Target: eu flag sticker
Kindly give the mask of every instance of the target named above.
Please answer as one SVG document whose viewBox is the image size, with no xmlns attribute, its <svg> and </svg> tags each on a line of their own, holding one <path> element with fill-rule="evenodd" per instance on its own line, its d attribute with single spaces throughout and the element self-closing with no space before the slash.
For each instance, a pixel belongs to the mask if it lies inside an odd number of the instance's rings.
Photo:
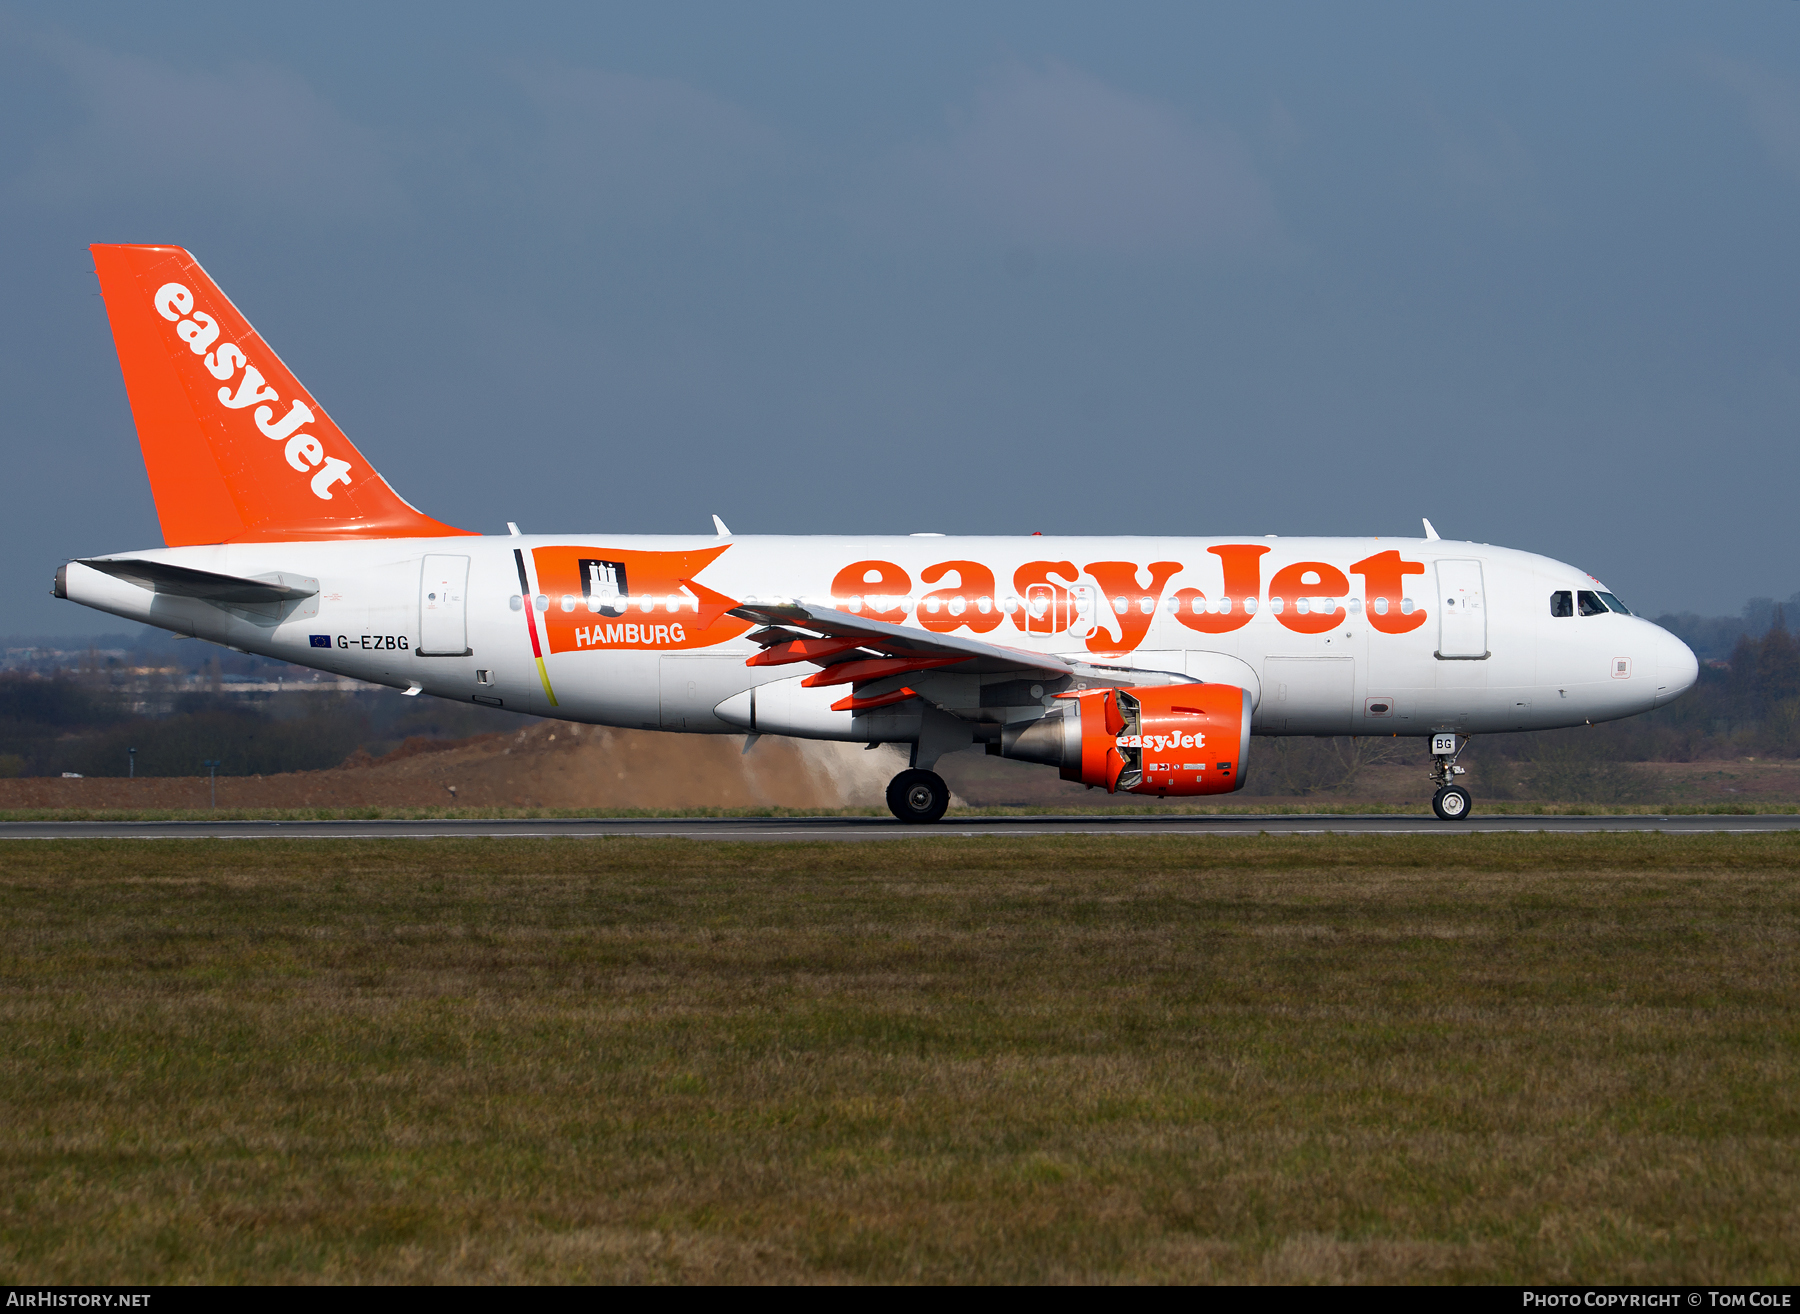
<svg viewBox="0 0 1800 1314">
<path fill-rule="evenodd" d="M 314 634 L 310 636 L 310 645 L 314 648 L 330 648 L 332 645 L 330 635 L 324 635 Z"/>
</svg>

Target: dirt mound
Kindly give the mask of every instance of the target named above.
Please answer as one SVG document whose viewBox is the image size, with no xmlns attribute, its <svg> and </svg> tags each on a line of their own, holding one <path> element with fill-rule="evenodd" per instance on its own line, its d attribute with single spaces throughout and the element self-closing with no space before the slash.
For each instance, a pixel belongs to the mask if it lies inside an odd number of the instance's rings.
<svg viewBox="0 0 1800 1314">
<path fill-rule="evenodd" d="M 336 769 L 256 777 L 219 777 L 217 806 L 232 809 L 469 807 L 474 808 L 635 809 L 883 807 L 885 784 L 907 762 L 904 749 L 762 737 L 746 755 L 742 736 L 700 736 L 542 722 L 459 741 L 415 736 L 379 759 L 360 752 Z M 1113 796 L 1062 780 L 1050 769 L 969 752 L 948 755 L 936 765 L 958 801 L 976 806 L 1032 806 L 1062 809 L 1143 806 L 1153 801 L 1136 795 Z M 210 805 L 206 778 L 0 778 L 0 809 L 197 809 Z M 1640 765 L 1650 798 L 1684 805 L 1793 804 L 1800 800 L 1800 762 L 1743 761 Z M 1353 791 L 1301 797 L 1243 794 L 1199 801 L 1210 805 L 1335 804 L 1363 801 L 1426 807 L 1430 784 L 1422 766 L 1383 765 L 1364 769 Z M 1478 803 L 1529 796 L 1487 777 L 1477 757 L 1472 775 Z"/>
<path fill-rule="evenodd" d="M 745 808 L 764 806 L 819 808 L 881 805 L 885 783 L 905 762 L 894 749 L 866 752 L 857 746 L 763 737 L 745 754 L 743 736 L 682 735 L 547 722 L 462 741 L 411 739 L 380 759 L 359 753 L 337 769 L 257 777 L 220 777 L 216 783 L 220 808 L 382 807 Z M 0 780 L 0 809 L 63 808 L 204 808 L 210 803 L 206 778 L 92 778 Z"/>
</svg>

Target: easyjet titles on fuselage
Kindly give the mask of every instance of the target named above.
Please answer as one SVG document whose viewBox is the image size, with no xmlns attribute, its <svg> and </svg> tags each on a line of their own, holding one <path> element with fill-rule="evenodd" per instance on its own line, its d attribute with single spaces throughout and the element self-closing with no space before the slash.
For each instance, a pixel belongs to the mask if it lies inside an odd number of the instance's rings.
<svg viewBox="0 0 1800 1314">
<path fill-rule="evenodd" d="M 1391 549 L 1363 557 L 1344 568 L 1326 561 L 1300 560 L 1278 568 L 1264 587 L 1261 559 L 1272 549 L 1262 544 L 1220 544 L 1205 549 L 1217 558 L 1223 586 L 1211 595 L 1199 587 L 1166 588 L 1187 568 L 1181 561 L 1154 561 L 1143 567 L 1128 561 L 1033 560 L 1012 571 L 1010 592 L 999 589 L 995 568 L 976 560 L 956 559 L 930 564 L 918 572 L 921 584 L 940 585 L 915 598 L 912 573 L 894 560 L 862 559 L 837 570 L 823 605 L 888 623 L 913 623 L 932 633 L 1058 635 L 1080 628 L 1090 654 L 1115 658 L 1137 650 L 1160 612 L 1200 635 L 1223 635 L 1240 629 L 1264 609 L 1282 626 L 1296 634 L 1322 634 L 1361 614 L 1380 635 L 1408 634 L 1426 623 L 1429 612 L 1407 592 L 1407 577 L 1424 575 L 1425 565 Z M 676 578 L 694 567 L 693 554 L 613 550 L 630 563 L 594 562 L 604 547 L 535 549 L 534 554 L 551 653 L 633 647 L 706 647 L 743 633 L 743 623 L 724 618 L 710 625 L 580 624 L 595 614 L 622 615 L 625 609 L 692 615 L 701 609 L 691 580 Z M 644 579 L 652 587 L 625 595 L 601 595 L 586 587 L 587 576 L 570 574 L 575 562 L 618 566 L 619 577 Z M 1353 589 L 1350 576 L 1361 578 L 1361 589 Z"/>
</svg>

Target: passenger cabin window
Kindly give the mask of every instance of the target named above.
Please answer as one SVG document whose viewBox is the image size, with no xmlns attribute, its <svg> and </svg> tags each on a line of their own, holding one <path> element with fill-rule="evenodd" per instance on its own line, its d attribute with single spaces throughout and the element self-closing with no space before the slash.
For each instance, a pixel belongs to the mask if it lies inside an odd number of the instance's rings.
<svg viewBox="0 0 1800 1314">
<path fill-rule="evenodd" d="M 1550 609 L 1552 617 L 1571 617 L 1573 613 L 1573 597 L 1571 591 L 1564 590 L 1552 592 L 1550 599 Z"/>
<path fill-rule="evenodd" d="M 1607 608 L 1595 591 L 1582 590 L 1577 593 L 1579 614 L 1584 617 L 1606 614 Z"/>
<path fill-rule="evenodd" d="M 1618 614 L 1631 615 L 1628 609 L 1615 595 L 1604 591 L 1599 593 L 1600 598 L 1609 610 Z"/>
</svg>

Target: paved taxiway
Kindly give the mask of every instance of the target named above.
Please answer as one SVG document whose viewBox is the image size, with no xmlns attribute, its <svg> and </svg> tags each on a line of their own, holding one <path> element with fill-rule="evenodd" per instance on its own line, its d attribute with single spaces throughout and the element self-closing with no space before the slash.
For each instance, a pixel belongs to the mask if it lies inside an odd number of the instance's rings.
<svg viewBox="0 0 1800 1314">
<path fill-rule="evenodd" d="M 335 839 L 414 838 L 674 837 L 718 841 L 844 841 L 937 838 L 1084 835 L 1144 836 L 1161 835 L 1213 836 L 1335 834 L 1409 834 L 1450 835 L 1473 832 L 1537 832 L 1571 834 L 1619 832 L 1708 833 L 1757 833 L 1800 830 L 1800 814 L 1629 816 L 1477 816 L 1449 824 L 1430 815 L 1295 815 L 954 817 L 931 827 L 910 826 L 875 817 L 653 819 L 648 818 L 317 821 L 58 821 L 0 823 L 0 839 L 301 838 Z"/>
</svg>

